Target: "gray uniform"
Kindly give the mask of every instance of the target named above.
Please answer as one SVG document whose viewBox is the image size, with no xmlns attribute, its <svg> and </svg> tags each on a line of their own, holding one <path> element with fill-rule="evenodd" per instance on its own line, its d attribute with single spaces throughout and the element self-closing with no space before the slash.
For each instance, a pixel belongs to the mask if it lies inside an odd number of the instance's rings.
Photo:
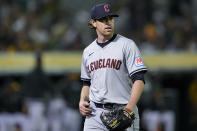
<svg viewBox="0 0 197 131">
<path fill-rule="evenodd" d="M 133 41 L 125 37 L 118 34 L 114 39 L 110 41 L 102 48 L 97 42 L 97 40 L 93 41 L 88 47 L 86 47 L 83 53 L 81 69 L 81 79 L 86 81 L 90 80 L 91 85 L 90 86 L 89 98 L 91 102 L 90 105 L 93 109 L 93 115 L 86 118 L 84 129 L 87 131 L 94 129 L 98 131 L 99 129 L 106 130 L 106 129 L 100 120 L 100 114 L 103 109 L 99 109 L 95 107 L 94 102 L 99 103 L 110 103 L 127 104 L 130 97 L 131 92 L 132 82 L 130 78 L 134 73 L 141 71 L 146 71 L 147 69 L 142 60 L 141 54 L 136 45 Z M 139 128 L 139 117 L 137 107 L 135 107 L 134 112 L 137 119 L 134 124 L 135 128 Z M 92 122 L 86 122 L 90 120 Z"/>
</svg>

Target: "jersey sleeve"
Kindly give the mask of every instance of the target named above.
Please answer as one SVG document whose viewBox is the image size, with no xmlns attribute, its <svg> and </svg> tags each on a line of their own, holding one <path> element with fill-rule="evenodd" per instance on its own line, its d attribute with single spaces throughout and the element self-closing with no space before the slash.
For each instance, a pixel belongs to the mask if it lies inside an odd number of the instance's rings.
<svg viewBox="0 0 197 131">
<path fill-rule="evenodd" d="M 86 64 L 87 60 L 85 56 L 85 52 L 83 52 L 81 66 L 81 80 L 86 81 L 90 81 L 90 74 L 88 72 L 88 68 L 87 70 Z"/>
<path fill-rule="evenodd" d="M 136 73 L 142 71 L 147 71 L 147 67 L 144 65 L 143 60 L 143 59 L 139 50 L 135 43 L 136 42 L 130 41 L 131 42 L 127 43 L 124 49 L 124 52 L 126 64 L 129 74 L 129 76 L 131 76 Z"/>
</svg>

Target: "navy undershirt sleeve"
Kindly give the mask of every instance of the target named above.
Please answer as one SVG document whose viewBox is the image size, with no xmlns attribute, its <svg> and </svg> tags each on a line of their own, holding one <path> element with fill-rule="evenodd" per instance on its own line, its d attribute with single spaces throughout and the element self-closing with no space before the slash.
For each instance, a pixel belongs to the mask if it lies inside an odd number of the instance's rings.
<svg viewBox="0 0 197 131">
<path fill-rule="evenodd" d="M 131 78 L 131 79 L 133 83 L 137 80 L 142 80 L 144 83 L 145 85 L 144 73 L 145 75 L 146 71 L 141 71 L 139 72 L 138 72 L 132 75 Z"/>
<path fill-rule="evenodd" d="M 84 81 L 83 79 L 83 86 L 90 86 L 91 82 L 90 84 L 90 81 Z"/>
</svg>

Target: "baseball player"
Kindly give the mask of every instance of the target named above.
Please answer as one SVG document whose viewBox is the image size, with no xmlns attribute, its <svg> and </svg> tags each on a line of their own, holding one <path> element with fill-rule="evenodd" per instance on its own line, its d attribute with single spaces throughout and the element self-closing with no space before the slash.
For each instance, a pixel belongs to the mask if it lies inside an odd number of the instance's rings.
<svg viewBox="0 0 197 131">
<path fill-rule="evenodd" d="M 97 34 L 97 38 L 88 46 L 84 49 L 82 58 L 81 71 L 81 79 L 83 82 L 83 87 L 82 87 L 79 105 L 79 109 L 81 114 L 86 117 L 84 124 L 84 131 L 102 131 L 115 130 L 138 131 L 139 129 L 139 117 L 138 110 L 136 105 L 143 91 L 145 82 L 144 77 L 145 72 L 146 73 L 147 69 L 142 60 L 142 57 L 134 41 L 123 36 L 119 34 L 114 34 L 114 18 L 119 16 L 113 13 L 112 12 L 111 5 L 107 3 L 103 3 L 94 6 L 91 10 L 91 15 L 90 26 L 95 29 Z M 122 123 L 128 123 L 129 126 L 127 126 L 116 129 L 114 129 L 122 124 L 119 120 L 127 120 Z M 115 110 L 119 110 L 118 117 L 113 116 L 113 112 L 115 112 Z M 112 114 L 112 117 L 108 119 L 109 114 Z M 108 116 L 103 116 L 106 112 Z"/>
</svg>

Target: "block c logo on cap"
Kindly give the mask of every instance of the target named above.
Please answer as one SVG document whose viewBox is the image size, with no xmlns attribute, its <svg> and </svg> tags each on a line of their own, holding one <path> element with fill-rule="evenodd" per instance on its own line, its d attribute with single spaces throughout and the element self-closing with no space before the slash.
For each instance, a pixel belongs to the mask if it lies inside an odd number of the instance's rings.
<svg viewBox="0 0 197 131">
<path fill-rule="evenodd" d="M 104 6 L 105 12 L 110 12 L 109 5 L 107 4 L 105 5 Z"/>
</svg>

